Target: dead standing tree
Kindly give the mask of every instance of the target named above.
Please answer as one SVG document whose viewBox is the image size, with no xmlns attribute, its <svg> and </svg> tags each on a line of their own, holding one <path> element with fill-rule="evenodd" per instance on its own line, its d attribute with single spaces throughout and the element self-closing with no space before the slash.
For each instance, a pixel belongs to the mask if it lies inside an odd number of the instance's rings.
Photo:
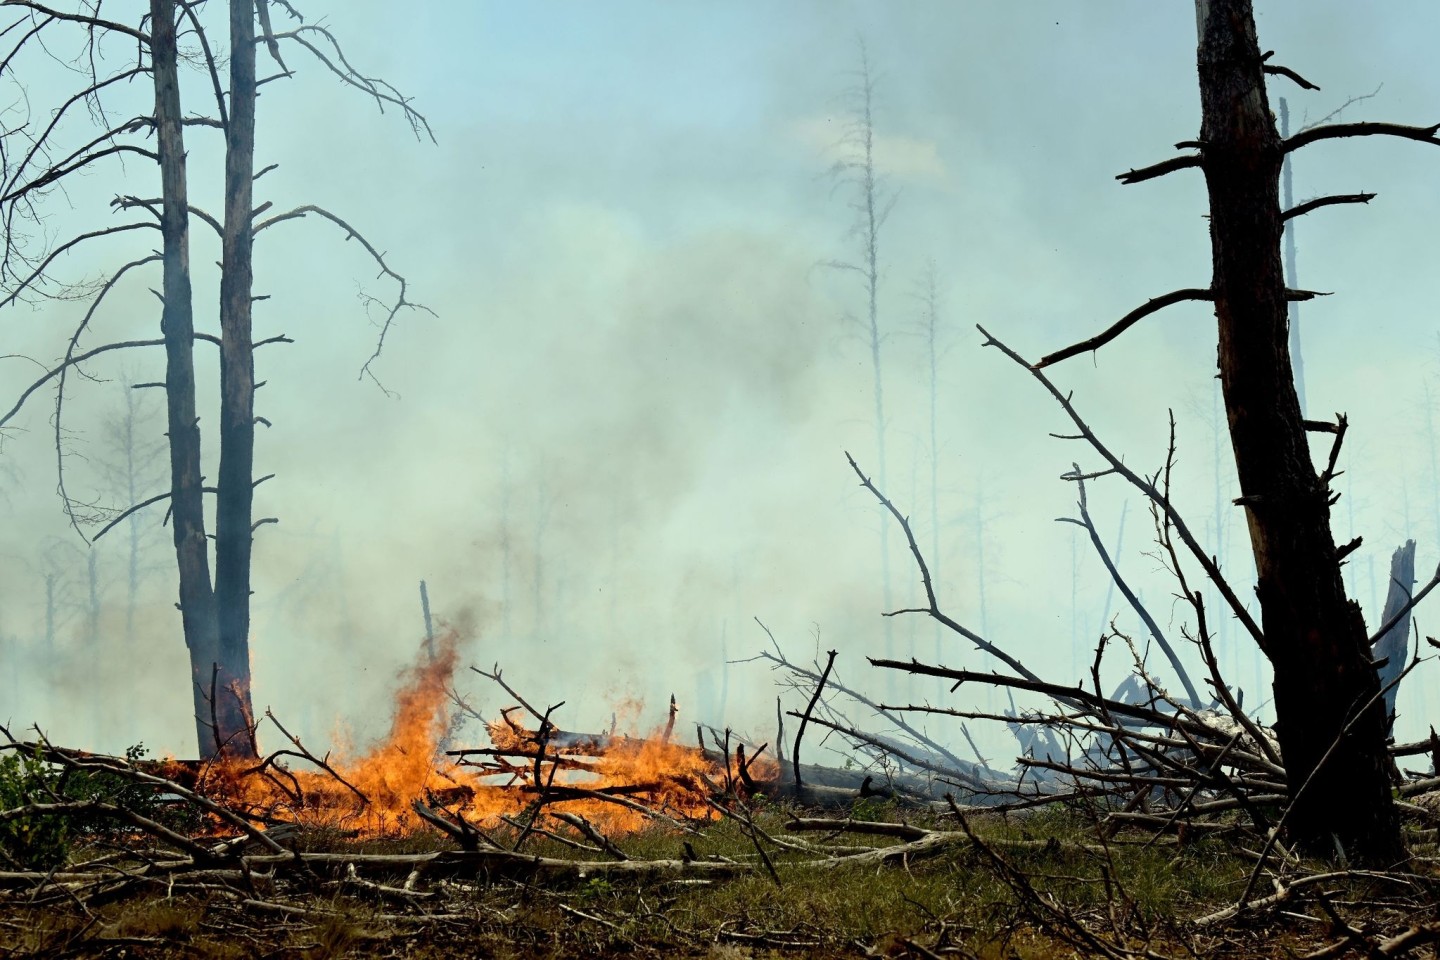
<svg viewBox="0 0 1440 960">
<path fill-rule="evenodd" d="M 342 218 L 310 204 L 258 220 L 271 204 L 253 207 L 253 182 L 269 168 L 255 171 L 255 109 L 259 84 L 293 75 L 281 56 L 281 43 L 302 47 L 342 81 L 386 106 L 398 107 L 416 135 L 429 134 L 428 124 L 391 85 L 356 72 L 328 28 L 304 24 L 283 33 L 272 30 L 268 0 L 229 0 L 229 46 L 223 58 L 212 50 L 201 15 L 203 2 L 152 0 L 138 27 L 100 17 L 98 4 L 81 4 L 78 12 L 57 11 L 29 0 L 5 0 L 0 6 L 20 14 L 6 32 L 15 38 L 0 62 L 0 74 L 24 91 L 19 64 L 57 28 L 85 31 L 84 51 L 74 64 L 86 84 L 54 110 L 48 125 L 33 131 L 28 121 L 5 133 L 0 209 L 5 221 L 0 306 L 37 299 L 79 299 L 89 304 L 61 360 L 23 392 L 0 426 L 14 418 L 29 397 L 52 380 L 58 385 L 54 421 L 62 503 L 77 532 L 94 513 L 82 515 L 65 489 L 62 414 L 66 373 L 108 351 L 164 345 L 167 365 L 163 385 L 167 396 L 171 490 L 132 504 L 96 535 L 143 508 L 166 501 L 173 521 L 183 630 L 190 655 L 198 744 L 201 754 L 255 755 L 249 667 L 250 554 L 254 530 L 274 518 L 253 519 L 253 462 L 255 424 L 266 421 L 254 415 L 254 348 L 287 337 L 253 341 L 253 238 L 268 227 L 314 214 L 355 238 L 399 291 L 387 310 L 375 352 L 360 370 L 367 377 L 400 310 L 418 307 L 406 298 L 406 281 L 389 267 L 383 255 Z M 160 167 L 160 197 L 118 193 L 110 205 L 121 213 L 137 212 L 140 218 L 30 251 L 17 225 L 43 225 L 45 195 L 66 187 L 72 174 L 135 154 Z M 79 344 L 102 302 L 127 273 L 161 263 L 162 339 L 120 341 L 81 351 Z M 58 257 L 98 239 L 158 228 L 163 250 L 125 264 L 100 283 L 64 285 L 52 272 Z M 220 336 L 196 332 L 189 256 L 191 215 L 213 228 L 221 240 Z M 224 214 L 220 221 L 191 203 L 184 136 L 187 127 L 218 128 L 225 137 Z M 204 487 L 193 347 L 198 338 L 219 346 L 221 378 L 218 486 Z M 105 102 L 128 82 L 148 75 L 154 87 L 154 110 L 113 125 Z M 214 116 L 184 114 L 182 106 L 181 62 L 198 61 L 213 97 Z M 82 105 L 102 130 L 75 150 L 63 141 Z M 212 583 L 204 496 L 215 495 L 215 577 Z M 255 48 L 263 41 L 281 73 L 258 81 Z M 181 55 L 179 29 L 199 47 Z M 229 90 L 222 89 L 221 68 L 228 60 Z M 114 67 L 117 45 L 126 52 L 120 67 Z M 291 3 L 280 4 L 293 18 L 301 20 Z"/>
<path fill-rule="evenodd" d="M 942 557 L 940 546 L 939 492 L 939 475 L 940 447 L 938 439 L 938 375 L 941 341 L 944 336 L 944 324 L 941 318 L 934 260 L 927 264 L 923 278 L 919 297 L 922 307 L 921 331 L 925 341 L 928 364 L 928 412 L 930 467 L 930 509 L 932 564 L 934 575 L 939 576 Z M 936 623 L 934 637 L 937 658 L 942 654 L 942 634 L 940 625 Z"/>
<path fill-rule="evenodd" d="M 1197 0 L 1198 66 L 1203 117 L 1200 140 L 1176 145 L 1195 152 L 1119 176 L 1123 183 L 1136 183 L 1183 169 L 1200 167 L 1208 187 L 1214 273 L 1210 288 L 1177 291 L 1151 301 L 1099 335 L 1042 359 L 1036 368 L 1101 347 L 1139 319 L 1167 305 L 1186 300 L 1213 300 L 1218 323 L 1220 375 L 1233 450 L 1257 569 L 1257 592 L 1263 626 L 1255 638 L 1273 665 L 1277 728 L 1292 805 L 1286 827 L 1303 850 L 1372 864 L 1396 862 L 1404 854 L 1388 772 L 1385 705 L 1360 609 L 1345 593 L 1339 563 L 1359 542 L 1337 547 L 1330 528 L 1331 486 L 1347 422 L 1323 423 L 1303 419 L 1296 391 L 1286 328 L 1288 303 L 1315 294 L 1286 288 L 1281 252 L 1284 221 L 1327 205 L 1367 202 L 1372 194 L 1321 197 L 1282 212 L 1278 189 L 1285 155 L 1313 142 L 1340 137 L 1384 135 L 1440 144 L 1436 128 L 1382 123 L 1346 123 L 1317 126 L 1282 140 L 1269 107 L 1265 76 L 1280 75 L 1309 90 L 1315 87 L 1290 69 L 1268 63 L 1257 42 L 1251 0 Z M 1317 474 L 1307 440 L 1307 430 L 1332 435 L 1327 466 Z"/>
<path fill-rule="evenodd" d="M 126 505 L 139 501 L 143 490 L 161 485 L 166 475 L 162 459 L 166 450 L 164 431 L 158 427 L 159 408 L 147 402 L 148 392 L 136 389 L 133 379 L 128 373 L 121 376 L 123 394 L 119 406 L 106 416 L 101 439 L 102 450 L 92 458 L 99 472 L 103 492 Z M 151 557 L 152 541 L 161 532 L 152 526 L 143 525 L 139 514 L 132 514 L 125 522 L 127 537 L 125 548 L 126 591 L 125 639 L 128 648 L 134 648 L 136 635 L 136 615 L 142 582 L 158 571 L 160 565 Z"/>
<path fill-rule="evenodd" d="M 856 85 L 847 96 L 853 100 L 851 117 L 840 145 L 843 155 L 832 167 L 831 174 L 855 190 L 850 205 L 856 216 L 853 232 L 859 239 L 859 257 L 857 261 L 831 261 L 830 267 L 860 274 L 864 283 L 867 302 L 864 332 L 871 360 L 878 477 L 883 486 L 887 476 L 886 437 L 882 353 L 883 336 L 879 311 L 879 294 L 881 275 L 879 252 L 880 232 L 893 204 L 893 197 L 887 198 L 878 178 L 874 153 L 875 126 L 873 113 L 875 85 L 866 48 L 862 41 L 859 49 L 860 63 Z M 891 583 L 889 549 L 889 526 L 882 514 L 880 549 L 883 605 L 889 610 L 891 602 Z M 893 653 L 893 628 L 887 619 L 885 626 L 886 654 Z"/>
</svg>

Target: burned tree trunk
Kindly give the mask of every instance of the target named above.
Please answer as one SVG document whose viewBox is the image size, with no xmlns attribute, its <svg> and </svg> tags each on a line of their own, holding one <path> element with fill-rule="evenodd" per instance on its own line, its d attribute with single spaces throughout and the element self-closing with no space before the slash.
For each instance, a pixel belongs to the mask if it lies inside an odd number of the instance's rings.
<svg viewBox="0 0 1440 960">
<path fill-rule="evenodd" d="M 230 111 L 226 127 L 225 207 L 220 292 L 221 354 L 220 456 L 216 522 L 216 600 L 219 640 L 216 676 L 217 716 L 224 753 L 254 755 L 255 747 L 248 736 L 252 718 L 249 649 L 253 496 L 254 433 L 254 376 L 252 322 L 253 259 L 253 196 L 256 94 L 255 5 L 249 0 L 230 0 Z"/>
<path fill-rule="evenodd" d="M 256 42 L 262 40 L 286 77 L 291 75 L 280 57 L 281 40 L 307 48 L 326 69 L 382 104 L 397 107 L 417 136 L 430 134 L 427 121 L 391 85 L 356 74 L 324 27 L 304 24 L 277 35 L 271 27 L 267 0 L 233 0 L 228 4 L 231 50 L 228 98 L 218 82 L 223 58 L 214 56 L 194 7 L 171 0 L 150 0 L 141 28 L 103 18 L 96 9 L 64 14 L 34 0 L 4 0 L 30 21 L 30 29 L 3 31 L 12 39 L 0 58 L 0 75 L 24 84 L 18 58 L 24 48 L 41 46 L 46 29 L 83 26 L 89 39 L 74 63 L 87 85 L 64 101 L 18 164 L 6 165 L 0 195 L 7 225 L 16 218 L 40 225 L 41 215 L 35 201 L 72 174 L 91 173 L 93 162 L 136 155 L 157 163 L 162 174 L 159 199 L 120 193 L 110 205 L 123 211 L 143 210 L 142 218 L 79 234 L 61 245 L 51 245 L 49 229 L 30 232 L 50 255 L 25 255 L 9 241 L 0 252 L 0 308 L 24 301 L 28 295 L 72 300 L 82 288 L 90 304 L 61 361 L 31 384 L 0 420 L 4 427 L 43 385 L 57 379 L 55 426 L 62 503 L 75 529 L 100 519 L 76 515 L 76 500 L 64 493 L 61 409 L 66 373 L 104 352 L 165 346 L 170 491 L 133 501 L 94 536 L 154 504 L 169 501 L 179 577 L 179 604 L 191 665 L 194 709 L 200 754 L 254 755 L 248 652 L 251 544 L 255 527 L 276 518 L 253 519 L 254 375 L 251 318 L 254 236 L 267 227 L 314 215 L 345 231 L 378 265 L 382 276 L 397 287 L 375 348 L 360 374 L 375 379 L 371 367 L 400 311 L 425 308 L 405 298 L 406 281 L 358 230 L 321 206 L 306 205 L 256 220 L 269 203 L 253 208 Z M 106 295 L 125 274 L 157 262 L 162 263 L 162 339 L 116 341 L 79 353 L 78 342 Z M 54 287 L 64 293 L 43 292 L 56 279 L 48 269 L 59 253 L 91 240 L 157 227 L 162 235 L 162 250 L 120 266 L 104 283 Z M 189 204 L 184 128 L 188 123 L 219 129 L 226 141 L 224 226 Z M 191 212 L 213 224 L 222 235 L 220 338 L 195 330 L 188 225 Z M 154 84 L 155 112 L 105 130 L 75 151 L 62 140 L 60 116 L 82 102 L 95 120 L 109 126 L 102 92 L 148 74 Z M 197 338 L 219 345 L 221 365 L 219 478 L 204 487 L 193 349 Z M 212 82 L 215 116 L 182 112 L 176 28 L 180 14 L 201 48 L 195 55 Z M 111 69 L 96 47 L 102 38 L 117 35 L 136 42 L 136 62 Z M 206 530 L 205 494 L 216 494 L 214 580 Z M 321 34 L 334 59 L 312 45 L 310 34 Z M 260 343 L 292 342 L 282 334 Z"/>
<path fill-rule="evenodd" d="M 219 645 L 215 601 L 210 572 L 202 492 L 200 431 L 196 412 L 193 346 L 195 337 L 189 259 L 188 198 L 173 0 L 151 0 L 151 53 L 156 98 L 155 127 L 162 184 L 161 230 L 163 239 L 163 299 L 162 328 L 166 352 L 166 387 L 171 477 L 171 502 L 183 630 L 190 656 L 193 700 L 198 742 L 205 753 L 219 739 L 212 720 L 210 697 L 213 664 L 217 661 Z"/>
<path fill-rule="evenodd" d="M 1203 113 L 1201 147 L 1209 198 L 1221 383 L 1256 567 L 1266 652 L 1274 667 L 1277 728 L 1293 805 L 1288 824 L 1294 839 L 1309 853 L 1332 855 L 1338 851 L 1358 862 L 1391 864 L 1403 855 L 1387 773 L 1385 709 L 1359 606 L 1346 597 L 1330 523 L 1330 469 L 1316 475 L 1294 384 L 1287 330 L 1287 292 L 1281 261 L 1282 218 L 1278 183 L 1286 149 L 1270 111 L 1250 0 L 1196 0 L 1200 36 L 1198 64 Z"/>
<path fill-rule="evenodd" d="M 1399 684 L 1409 655 L 1410 605 L 1415 578 L 1415 540 L 1408 540 L 1392 554 L 1389 587 L 1380 620 L 1381 625 L 1395 621 L 1394 625 L 1379 635 L 1372 647 L 1373 658 L 1376 663 L 1384 698 L 1388 739 L 1393 733 Z"/>
</svg>

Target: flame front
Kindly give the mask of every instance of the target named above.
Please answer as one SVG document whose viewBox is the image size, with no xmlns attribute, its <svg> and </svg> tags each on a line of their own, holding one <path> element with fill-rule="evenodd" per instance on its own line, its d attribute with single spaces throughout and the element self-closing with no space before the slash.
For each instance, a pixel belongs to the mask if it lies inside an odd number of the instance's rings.
<svg viewBox="0 0 1440 960">
<path fill-rule="evenodd" d="M 552 729 L 531 729 L 515 721 L 511 709 L 487 725 L 492 747 L 467 751 L 462 762 L 441 753 L 449 724 L 449 686 L 459 659 L 457 634 L 450 630 L 437 639 L 434 658 L 422 652 L 419 661 L 407 670 L 396 697 L 391 727 L 385 739 L 358 757 L 322 757 L 329 770 L 292 771 L 273 761 L 261 764 L 227 761 L 203 770 L 199 788 L 249 814 L 266 820 L 336 827 L 369 837 L 403 833 L 418 825 L 417 803 L 480 826 L 496 826 L 544 808 L 580 814 L 605 833 L 631 832 L 657 821 L 709 818 L 716 814 L 709 801 L 733 782 L 725 764 L 714 762 L 702 750 L 672 742 L 672 723 L 646 737 L 618 735 L 583 736 Z M 773 778 L 779 770 L 772 761 L 749 762 L 747 773 L 756 782 Z"/>
</svg>

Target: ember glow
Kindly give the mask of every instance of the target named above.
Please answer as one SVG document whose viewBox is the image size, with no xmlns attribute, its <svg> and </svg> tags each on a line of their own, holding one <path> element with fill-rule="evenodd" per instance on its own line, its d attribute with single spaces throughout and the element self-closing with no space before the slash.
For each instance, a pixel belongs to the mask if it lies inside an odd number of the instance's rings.
<svg viewBox="0 0 1440 960">
<path fill-rule="evenodd" d="M 449 693 L 459 658 L 457 633 L 448 630 L 436 640 L 433 659 L 425 649 L 402 677 L 389 734 L 364 753 L 352 757 L 337 753 L 319 757 L 328 771 L 303 761 L 304 748 L 282 749 L 262 763 L 227 761 L 190 776 L 202 792 L 266 821 L 333 827 L 364 836 L 395 835 L 423 826 L 417 805 L 457 822 L 491 828 L 540 810 L 579 814 L 604 833 L 628 833 L 652 824 L 716 817 L 709 799 L 745 785 L 733 756 L 729 773 L 719 756 L 674 741 L 674 718 L 645 737 L 618 733 L 583 735 L 542 727 L 537 717 L 522 723 L 523 708 L 507 708 L 499 719 L 486 723 L 491 745 L 443 753 L 442 748 L 455 706 Z M 752 758 L 739 753 L 750 781 L 774 779 L 779 768 L 765 756 Z"/>
</svg>

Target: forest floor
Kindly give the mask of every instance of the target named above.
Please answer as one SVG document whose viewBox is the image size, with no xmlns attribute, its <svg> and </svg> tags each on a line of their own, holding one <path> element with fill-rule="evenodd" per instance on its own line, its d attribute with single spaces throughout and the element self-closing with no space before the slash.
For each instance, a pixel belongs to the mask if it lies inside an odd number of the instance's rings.
<svg viewBox="0 0 1440 960">
<path fill-rule="evenodd" d="M 621 839 L 618 853 L 634 860 L 730 861 L 755 867 L 743 876 L 725 878 L 670 874 L 638 877 L 562 875 L 526 880 L 473 874 L 426 884 L 420 899 L 400 885 L 405 870 L 387 882 L 317 882 L 301 895 L 242 897 L 199 876 L 103 904 L 101 897 L 35 904 L 18 897 L 0 901 L 0 957 L 216 958 L 449 957 L 542 958 L 581 957 L 875 957 L 1042 958 L 1083 956 L 1270 957 L 1376 955 L 1361 935 L 1378 937 L 1440 918 L 1434 899 L 1389 899 L 1394 884 L 1352 873 L 1323 884 L 1323 893 L 1206 927 L 1196 920 L 1239 901 L 1255 863 L 1225 840 L 1117 835 L 1097 846 L 1094 829 L 1073 812 L 1045 811 L 1021 819 L 989 815 L 971 819 L 982 844 L 960 837 L 882 865 L 817 866 L 815 851 L 904 843 L 905 838 L 877 836 L 875 830 L 786 833 L 799 811 L 770 803 L 754 811 L 755 834 L 736 820 L 716 821 L 695 835 L 657 828 Z M 318 829 L 291 839 L 292 848 L 306 852 L 402 854 L 454 848 L 450 839 L 431 832 L 365 842 Z M 913 824 L 956 837 L 954 817 L 917 818 L 880 801 L 860 800 L 852 814 L 857 820 Z M 532 835 L 525 852 L 546 857 L 595 860 L 595 854 Z M 1410 876 L 1438 874 L 1433 855 L 1409 866 Z M 762 859 L 755 836 L 776 838 Z M 1254 897 L 1277 889 L 1265 879 Z M 1422 945 L 1408 956 L 1434 956 Z M 788 837 L 807 849 L 785 849 Z"/>
</svg>

